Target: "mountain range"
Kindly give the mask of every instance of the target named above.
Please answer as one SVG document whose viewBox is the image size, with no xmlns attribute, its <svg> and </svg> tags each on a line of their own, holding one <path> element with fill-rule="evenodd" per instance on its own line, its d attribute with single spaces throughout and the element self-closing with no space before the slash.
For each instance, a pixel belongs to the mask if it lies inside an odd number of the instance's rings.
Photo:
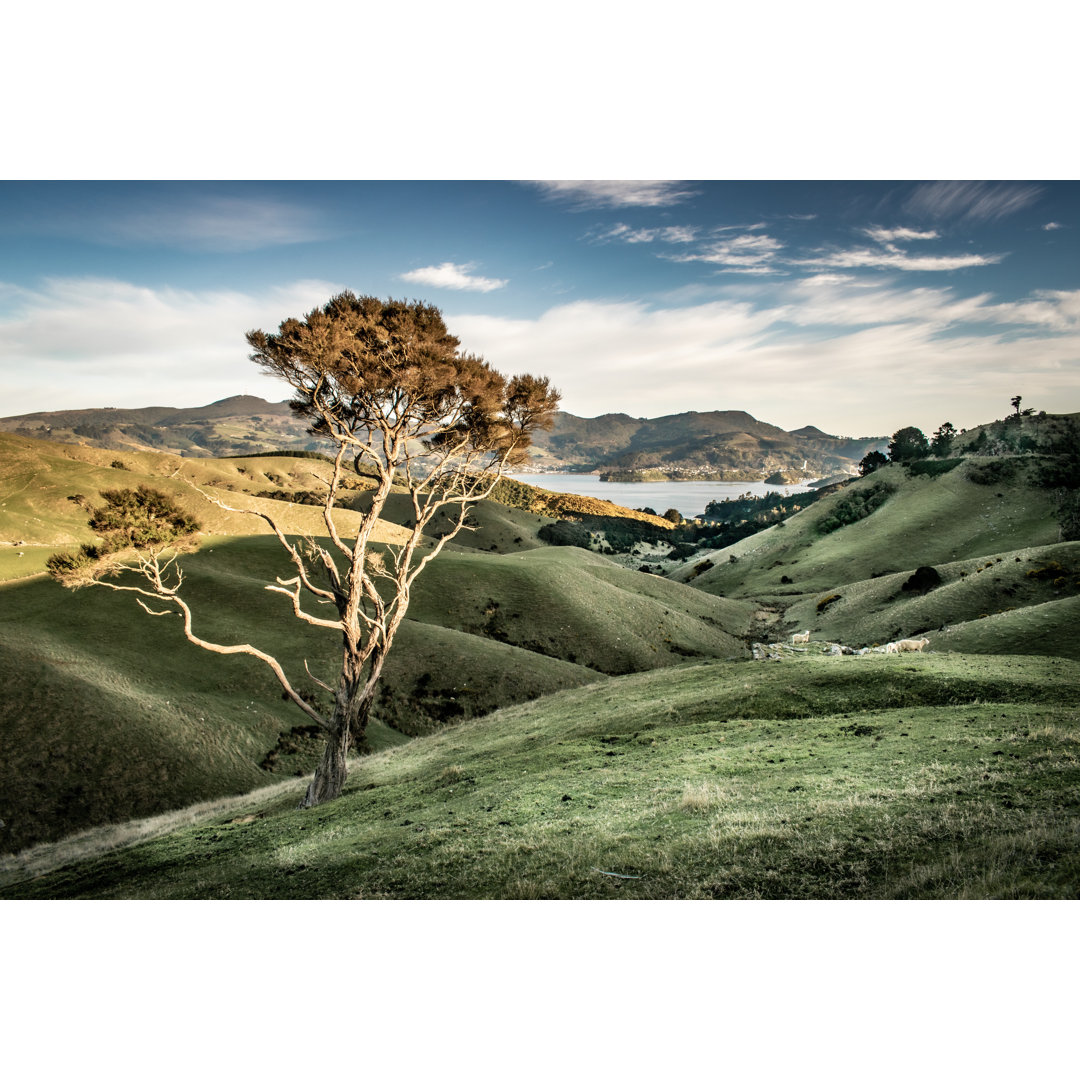
<svg viewBox="0 0 1080 1080">
<path fill-rule="evenodd" d="M 760 480 L 775 474 L 778 482 L 812 476 L 855 473 L 858 462 L 871 450 L 886 448 L 887 436 L 850 438 L 830 435 L 811 425 L 791 431 L 760 421 L 743 410 L 680 413 L 651 419 L 613 413 L 585 419 L 563 411 L 557 414 L 552 430 L 535 435 L 530 468 L 536 471 L 597 471 L 613 479 L 675 479 Z M 191 457 L 225 456 L 285 450 L 324 451 L 328 444 L 309 435 L 305 422 L 294 415 L 287 402 L 272 402 L 243 394 L 195 408 L 150 407 L 137 409 L 108 408 L 41 412 L 0 418 L 0 431 L 117 451 L 160 450 Z"/>
</svg>

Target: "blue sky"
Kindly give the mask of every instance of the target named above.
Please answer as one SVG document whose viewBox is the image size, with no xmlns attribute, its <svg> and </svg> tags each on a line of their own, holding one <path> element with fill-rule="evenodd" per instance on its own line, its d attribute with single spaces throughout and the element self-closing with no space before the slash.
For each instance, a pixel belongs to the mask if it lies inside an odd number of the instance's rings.
<svg viewBox="0 0 1080 1080">
<path fill-rule="evenodd" d="M 615 411 L 649 417 L 688 410 L 739 409 L 789 429 L 812 423 L 838 435 L 880 434 L 913 423 L 929 431 L 946 419 L 966 427 L 1007 413 L 1012 395 L 1047 411 L 1080 411 L 1080 184 L 1073 182 L 582 181 L 84 182 L 0 182 L 0 414 L 95 406 L 197 405 L 242 392 L 280 401 L 286 391 L 249 363 L 243 333 L 307 311 L 339 291 L 422 298 L 439 306 L 466 349 L 483 354 L 499 371 L 545 373 L 562 390 L 564 409 L 584 417 Z"/>
</svg>

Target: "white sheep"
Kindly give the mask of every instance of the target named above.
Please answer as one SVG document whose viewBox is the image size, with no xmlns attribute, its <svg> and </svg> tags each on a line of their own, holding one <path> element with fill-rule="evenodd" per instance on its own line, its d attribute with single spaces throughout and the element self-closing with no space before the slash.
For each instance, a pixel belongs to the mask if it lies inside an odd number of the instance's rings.
<svg viewBox="0 0 1080 1080">
<path fill-rule="evenodd" d="M 808 644 L 810 639 L 810 631 L 806 631 L 804 632 L 792 634 L 792 645 L 804 644 Z"/>
<path fill-rule="evenodd" d="M 898 652 L 917 651 L 921 652 L 930 644 L 929 639 L 925 638 L 919 639 L 904 639 L 895 643 L 897 647 Z"/>
<path fill-rule="evenodd" d="M 900 650 L 897 642 L 890 642 L 885 645 L 885 654 L 899 654 Z"/>
</svg>

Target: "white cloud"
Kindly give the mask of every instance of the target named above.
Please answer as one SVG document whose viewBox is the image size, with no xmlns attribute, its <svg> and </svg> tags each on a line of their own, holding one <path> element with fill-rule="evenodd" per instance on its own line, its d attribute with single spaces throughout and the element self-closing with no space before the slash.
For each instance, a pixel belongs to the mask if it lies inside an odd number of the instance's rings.
<svg viewBox="0 0 1080 1080">
<path fill-rule="evenodd" d="M 458 264 L 446 262 L 435 266 L 424 267 L 398 275 L 401 280 L 422 284 L 437 288 L 483 292 L 488 292 L 505 287 L 508 283 L 508 279 L 496 279 L 470 275 L 470 271 L 474 268 L 475 264 Z"/>
<path fill-rule="evenodd" d="M 696 237 L 698 230 L 696 226 L 669 226 L 650 228 L 634 228 L 624 223 L 617 223 L 613 226 L 586 234 L 586 238 L 599 243 L 618 241 L 629 243 L 650 243 L 658 241 L 669 243 L 691 243 Z"/>
<path fill-rule="evenodd" d="M 284 318 L 303 315 L 341 290 L 343 286 L 321 281 L 300 281 L 254 294 L 222 290 L 191 291 L 149 288 L 115 280 L 84 278 L 53 278 L 33 290 L 0 285 L 0 344 L 6 389 L 2 411 L 8 415 L 54 408 L 158 405 L 193 406 L 238 393 L 249 393 L 277 401 L 289 395 L 289 387 L 266 378 L 248 359 L 249 349 L 243 335 L 252 328 L 275 330 Z"/>
<path fill-rule="evenodd" d="M 644 181 L 620 180 L 551 180 L 547 181 L 526 181 L 530 185 L 540 188 L 546 198 L 569 202 L 574 209 L 626 208 L 631 207 L 663 207 L 675 205 L 695 196 L 697 192 L 686 188 L 681 181 L 662 180 Z"/>
<path fill-rule="evenodd" d="M 777 254 L 784 246 L 781 242 L 767 235 L 746 233 L 739 236 L 711 242 L 697 251 L 683 254 L 660 256 L 678 262 L 701 262 L 719 266 L 726 270 L 755 273 L 772 273 Z"/>
<path fill-rule="evenodd" d="M 1044 231 L 1051 231 L 1063 228 L 1063 226 L 1059 223 L 1051 221 L 1043 225 L 1042 227 Z"/>
<path fill-rule="evenodd" d="M 958 218 L 973 221 L 994 221 L 1025 208 L 1035 202 L 1042 193 L 1042 188 L 1035 184 L 991 183 L 983 181 L 937 181 L 919 185 L 904 204 L 904 209 L 911 214 L 942 218 Z"/>
<path fill-rule="evenodd" d="M 989 294 L 965 299 L 949 288 L 906 290 L 879 280 L 874 287 L 836 275 L 819 275 L 775 289 L 745 286 L 731 292 L 740 296 L 682 307 L 652 308 L 642 303 L 581 302 L 554 307 L 535 319 L 505 319 L 489 315 L 447 314 L 448 325 L 467 347 L 483 353 L 500 371 L 545 373 L 564 393 L 563 408 L 584 417 L 612 411 L 651 416 L 694 409 L 746 409 L 759 418 L 791 429 L 810 422 L 839 434 L 887 434 L 911 423 L 930 431 L 945 419 L 965 427 L 1005 413 L 1009 397 L 1020 391 L 1034 406 L 1060 412 L 1080 409 L 1080 393 L 1073 374 L 1080 359 L 1080 292 L 1038 294 L 1019 304 L 994 304 Z M 756 291 L 761 307 L 745 297 Z"/>
<path fill-rule="evenodd" d="M 937 239 L 939 235 L 936 230 L 922 231 L 902 227 L 890 229 L 874 226 L 861 230 L 870 238 L 880 243 L 890 243 L 900 240 L 926 240 Z"/>
<path fill-rule="evenodd" d="M 905 289 L 894 279 L 825 272 L 768 289 L 759 281 L 724 287 L 719 297 L 678 307 L 594 301 L 558 305 L 529 320 L 446 312 L 447 323 L 467 349 L 482 352 L 500 371 L 542 373 L 564 392 L 564 408 L 581 416 L 617 410 L 640 416 L 711 409 L 741 409 L 790 429 L 810 422 L 839 434 L 887 434 L 911 423 L 930 431 L 945 419 L 964 427 L 1006 413 L 1009 398 L 1020 392 L 1033 407 L 1063 412 L 1080 410 L 1080 391 L 1074 375 L 1080 362 L 1080 289 L 1037 292 L 1014 302 L 997 302 L 988 294 L 967 298 L 948 287 Z M 339 283 L 303 280 L 259 292 L 154 289 L 114 280 L 56 278 L 33 290 L 0 285 L 0 342 L 6 415 L 56 408 L 163 405 L 194 406 L 242 392 L 278 401 L 289 394 L 285 385 L 262 374 L 249 360 L 244 331 L 257 327 L 273 331 L 285 317 L 302 315 L 342 289 Z"/>
<path fill-rule="evenodd" d="M 831 268 L 861 268 L 892 269 L 914 271 L 945 271 L 971 267 L 992 265 L 1001 261 L 1005 256 L 1001 254 L 980 255 L 976 254 L 945 256 L 911 255 L 892 245 L 877 249 L 864 248 L 824 253 L 791 261 L 793 265 L 813 266 Z"/>
</svg>

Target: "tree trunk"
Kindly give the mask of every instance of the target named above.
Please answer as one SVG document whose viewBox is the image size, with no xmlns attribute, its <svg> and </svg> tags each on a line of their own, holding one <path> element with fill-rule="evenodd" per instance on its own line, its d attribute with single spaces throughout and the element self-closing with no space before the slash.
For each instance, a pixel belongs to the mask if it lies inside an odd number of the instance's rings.
<svg viewBox="0 0 1080 1080">
<path fill-rule="evenodd" d="M 332 718 L 333 728 L 328 734 L 323 756 L 298 808 L 310 808 L 335 799 L 340 795 L 347 778 L 347 755 L 351 745 L 363 753 L 368 752 L 366 729 L 374 697 L 375 686 L 381 674 L 384 651 L 375 656 L 368 678 L 361 683 L 357 672 L 347 663 L 338 692 L 338 703 Z"/>
<path fill-rule="evenodd" d="M 350 743 L 350 726 L 347 720 L 343 718 L 332 732 L 328 733 L 324 753 L 304 796 L 298 805 L 299 809 L 311 808 L 337 798 L 341 792 L 347 777 L 346 759 Z"/>
</svg>

